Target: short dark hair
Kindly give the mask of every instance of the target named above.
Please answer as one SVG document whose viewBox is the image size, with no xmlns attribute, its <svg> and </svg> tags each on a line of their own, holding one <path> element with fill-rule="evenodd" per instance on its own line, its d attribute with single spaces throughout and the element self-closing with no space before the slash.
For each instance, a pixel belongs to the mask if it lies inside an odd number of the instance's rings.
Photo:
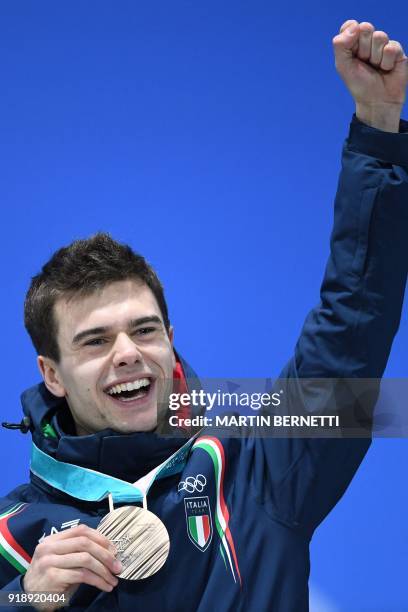
<svg viewBox="0 0 408 612">
<path fill-rule="evenodd" d="M 117 242 L 107 233 L 100 232 L 88 238 L 77 240 L 55 252 L 50 259 L 42 268 L 40 273 L 33 277 L 24 303 L 24 322 L 37 353 L 59 362 L 60 352 L 57 339 L 58 330 L 54 306 L 58 299 L 87 296 L 113 282 L 137 278 L 149 287 L 157 300 L 167 332 L 169 332 L 170 324 L 167 306 L 162 285 L 154 270 L 141 255 L 134 252 L 130 246 Z"/>
</svg>

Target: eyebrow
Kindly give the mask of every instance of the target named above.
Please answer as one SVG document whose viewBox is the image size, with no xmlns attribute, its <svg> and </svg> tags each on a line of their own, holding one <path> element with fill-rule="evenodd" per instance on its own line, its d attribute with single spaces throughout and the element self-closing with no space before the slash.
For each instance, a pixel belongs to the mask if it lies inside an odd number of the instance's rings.
<svg viewBox="0 0 408 612">
<path fill-rule="evenodd" d="M 83 340 L 88 337 L 91 337 L 96 335 L 105 334 L 111 331 L 114 328 L 107 326 L 100 326 L 93 328 L 87 329 L 80 332 L 75 335 L 72 341 L 73 345 L 79 344 Z M 128 324 L 128 329 L 131 330 L 141 325 L 148 323 L 155 323 L 163 325 L 162 320 L 156 315 L 152 315 L 130 320 Z"/>
</svg>

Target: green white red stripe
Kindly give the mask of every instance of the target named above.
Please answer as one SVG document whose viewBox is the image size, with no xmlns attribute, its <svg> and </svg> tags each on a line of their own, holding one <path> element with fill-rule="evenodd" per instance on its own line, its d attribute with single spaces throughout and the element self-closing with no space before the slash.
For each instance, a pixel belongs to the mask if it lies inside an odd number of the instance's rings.
<svg viewBox="0 0 408 612">
<path fill-rule="evenodd" d="M 20 546 L 11 533 L 8 527 L 8 523 L 9 519 L 22 512 L 26 505 L 25 503 L 20 503 L 15 505 L 2 514 L 0 514 L 0 553 L 7 561 L 11 563 L 18 572 L 22 574 L 26 572 L 31 561 L 31 558 L 25 550 Z"/>
<path fill-rule="evenodd" d="M 215 520 L 216 526 L 222 545 L 221 552 L 223 557 L 227 559 L 230 568 L 235 582 L 237 582 L 237 577 L 242 587 L 242 582 L 233 539 L 229 527 L 229 512 L 224 498 L 223 489 L 225 470 L 225 455 L 223 447 L 220 441 L 216 438 L 212 436 L 202 436 L 197 439 L 192 448 L 194 450 L 200 448 L 209 454 L 214 466 L 216 486 L 216 507 Z"/>
<path fill-rule="evenodd" d="M 210 536 L 210 528 L 209 517 L 207 514 L 202 516 L 189 516 L 188 518 L 190 534 L 200 547 L 200 548 L 204 548 Z"/>
</svg>

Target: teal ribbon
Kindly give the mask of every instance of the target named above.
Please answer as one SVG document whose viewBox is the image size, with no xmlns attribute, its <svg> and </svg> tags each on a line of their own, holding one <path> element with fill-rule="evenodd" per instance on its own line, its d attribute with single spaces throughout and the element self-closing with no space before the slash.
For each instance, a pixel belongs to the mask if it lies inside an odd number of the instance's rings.
<svg viewBox="0 0 408 612">
<path fill-rule="evenodd" d="M 32 473 L 51 486 L 75 498 L 86 501 L 100 501 L 112 495 L 113 502 L 119 503 L 132 502 L 143 502 L 144 494 L 138 487 L 120 479 L 106 475 L 97 471 L 57 460 L 42 451 L 33 443 L 30 468 Z M 147 487 L 146 494 L 154 481 L 182 471 L 188 456 L 189 449 L 196 436 L 194 436 L 171 457 L 161 465 Z"/>
</svg>

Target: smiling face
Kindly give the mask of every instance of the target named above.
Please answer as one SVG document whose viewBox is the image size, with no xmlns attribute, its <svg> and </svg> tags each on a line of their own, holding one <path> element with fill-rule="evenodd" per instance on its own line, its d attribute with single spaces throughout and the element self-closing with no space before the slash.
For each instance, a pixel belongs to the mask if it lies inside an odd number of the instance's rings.
<svg viewBox="0 0 408 612">
<path fill-rule="evenodd" d="M 133 279 L 111 283 L 103 289 L 88 296 L 56 301 L 55 314 L 58 325 L 58 342 L 61 356 L 58 363 L 49 358 L 41 356 L 37 360 L 46 385 L 54 395 L 66 398 L 75 422 L 78 434 L 83 435 L 110 428 L 123 433 L 154 430 L 167 408 L 169 395 L 172 390 L 173 371 L 175 366 L 172 329 L 167 333 L 158 304 L 150 288 L 142 282 Z"/>
</svg>

